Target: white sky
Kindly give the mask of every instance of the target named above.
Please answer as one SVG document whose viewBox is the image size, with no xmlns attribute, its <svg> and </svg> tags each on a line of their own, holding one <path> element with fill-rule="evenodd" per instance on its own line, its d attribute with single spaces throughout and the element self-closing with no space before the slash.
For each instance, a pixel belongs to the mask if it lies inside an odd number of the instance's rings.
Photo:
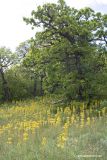
<svg viewBox="0 0 107 160">
<path fill-rule="evenodd" d="M 32 10 L 36 8 L 36 6 L 40 5 L 47 2 L 57 2 L 57 0 L 18 0 L 0 0 L 0 47 L 3 46 L 4 46 L 8 47 L 14 51 L 15 49 L 19 44 L 20 43 L 28 39 L 34 35 L 35 33 L 35 32 L 31 30 L 31 26 L 26 25 L 24 21 L 23 23 L 23 17 L 30 17 L 30 14 Z M 96 10 L 99 11 L 106 13 L 107 13 L 107 0 L 66 0 L 66 3 L 72 7 L 81 8 L 87 6 L 91 7 Z"/>
</svg>

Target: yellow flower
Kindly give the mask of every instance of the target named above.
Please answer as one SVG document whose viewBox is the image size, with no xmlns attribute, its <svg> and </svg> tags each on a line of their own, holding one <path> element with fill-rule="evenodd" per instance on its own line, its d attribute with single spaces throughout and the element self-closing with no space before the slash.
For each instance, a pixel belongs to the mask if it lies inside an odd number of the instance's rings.
<svg viewBox="0 0 107 160">
<path fill-rule="evenodd" d="M 56 119 L 56 125 L 60 125 L 61 123 L 61 118 L 58 116 Z"/>
<path fill-rule="evenodd" d="M 106 112 L 106 108 L 103 108 L 102 111 L 103 116 L 105 116 Z"/>
<path fill-rule="evenodd" d="M 10 136 L 7 140 L 7 144 L 12 144 L 12 138 Z"/>
<path fill-rule="evenodd" d="M 23 134 L 23 140 L 26 141 L 28 140 L 28 133 L 26 132 L 24 133 Z"/>
<path fill-rule="evenodd" d="M 47 142 L 47 141 L 46 137 L 43 137 L 42 140 L 41 144 L 43 145 L 41 146 L 45 146 Z"/>
<path fill-rule="evenodd" d="M 81 117 L 80 122 L 80 127 L 83 128 L 84 127 L 84 123 L 85 117 L 84 111 L 81 111 L 80 114 L 80 119 Z"/>
<path fill-rule="evenodd" d="M 57 144 L 57 148 L 58 147 L 62 149 L 64 148 L 64 144 Z"/>
<path fill-rule="evenodd" d="M 87 117 L 87 121 L 86 124 L 88 125 L 92 124 L 91 123 L 90 117 Z"/>
</svg>

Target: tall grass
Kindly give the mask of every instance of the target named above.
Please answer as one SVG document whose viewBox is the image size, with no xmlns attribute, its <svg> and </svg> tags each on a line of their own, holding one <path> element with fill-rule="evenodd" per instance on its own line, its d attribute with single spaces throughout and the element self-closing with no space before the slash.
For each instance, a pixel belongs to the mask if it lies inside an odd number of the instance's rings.
<svg viewBox="0 0 107 160">
<path fill-rule="evenodd" d="M 63 108 L 59 107 L 56 110 L 51 103 L 45 99 L 40 99 L 42 100 L 20 102 L 16 102 L 10 105 L 6 104 L 0 107 L 0 160 L 60 160 L 58 159 L 64 160 L 68 160 L 89 159 L 98 160 L 96 159 L 106 160 L 107 154 L 107 120 L 106 113 L 107 111 L 106 106 L 100 109 L 95 105 L 90 107 L 88 110 L 84 103 L 78 104 L 75 103 L 69 106 Z"/>
</svg>

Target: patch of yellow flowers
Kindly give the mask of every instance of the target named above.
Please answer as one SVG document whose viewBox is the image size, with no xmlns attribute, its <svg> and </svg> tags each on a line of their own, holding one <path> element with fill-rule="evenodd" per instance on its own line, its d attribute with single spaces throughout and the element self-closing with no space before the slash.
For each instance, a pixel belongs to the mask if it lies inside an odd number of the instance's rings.
<svg viewBox="0 0 107 160">
<path fill-rule="evenodd" d="M 57 147 L 62 148 L 63 149 L 65 145 L 68 138 L 68 134 L 69 124 L 70 126 L 69 122 L 66 122 L 63 127 L 63 130 L 61 134 L 60 132 L 60 134 L 57 138 Z"/>
<path fill-rule="evenodd" d="M 69 134 L 69 128 L 73 126 L 71 125 L 75 125 L 79 124 L 78 127 L 82 128 L 86 126 L 90 126 L 95 120 L 95 117 L 92 116 L 93 109 L 91 107 L 89 110 L 85 110 L 85 104 L 81 105 L 78 112 L 77 113 L 76 108 L 74 105 L 69 107 L 64 108 L 66 109 L 60 108 L 58 108 L 56 113 L 52 113 L 52 106 L 48 107 L 47 107 L 43 104 L 38 104 L 37 102 L 33 101 L 32 101 L 30 105 L 23 106 L 16 106 L 9 108 L 0 108 L 0 120 L 1 118 L 0 127 L 0 142 L 5 141 L 3 143 L 10 145 L 14 143 L 19 144 L 19 142 L 22 143 L 29 141 L 30 137 L 35 137 L 36 131 L 43 127 L 45 128 L 46 126 L 51 127 L 62 127 L 62 131 L 61 132 L 56 138 L 57 147 L 61 148 L 63 149 L 67 141 Z M 105 107 L 98 114 L 99 118 L 101 115 L 105 115 L 107 111 Z M 41 141 L 41 145 L 44 146 L 48 141 L 46 137 L 43 137 Z"/>
</svg>

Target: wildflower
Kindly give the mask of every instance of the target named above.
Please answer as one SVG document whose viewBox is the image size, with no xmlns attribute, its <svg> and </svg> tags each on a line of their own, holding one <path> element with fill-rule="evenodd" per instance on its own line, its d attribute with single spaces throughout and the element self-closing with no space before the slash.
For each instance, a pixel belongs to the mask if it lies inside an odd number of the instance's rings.
<svg viewBox="0 0 107 160">
<path fill-rule="evenodd" d="M 80 127 L 83 128 L 84 126 L 84 122 L 85 116 L 84 111 L 81 111 L 80 114 Z"/>
<path fill-rule="evenodd" d="M 61 117 L 58 116 L 56 119 L 56 125 L 60 125 L 61 123 Z"/>
<path fill-rule="evenodd" d="M 68 138 L 68 131 L 69 123 L 67 123 L 69 122 L 65 123 L 63 127 L 63 131 L 57 138 L 57 147 L 62 148 L 63 149 Z"/>
<path fill-rule="evenodd" d="M 91 123 L 90 117 L 87 117 L 87 123 L 86 121 L 87 125 L 88 125 L 92 124 Z"/>
<path fill-rule="evenodd" d="M 45 146 L 47 142 L 46 137 L 43 137 L 42 140 L 41 144 L 43 145 L 41 146 Z"/>
<path fill-rule="evenodd" d="M 106 112 L 106 108 L 104 107 L 102 110 L 102 115 L 105 116 Z"/>
<path fill-rule="evenodd" d="M 74 113 L 71 117 L 71 124 L 73 124 L 75 120 L 75 118 Z"/>
<path fill-rule="evenodd" d="M 58 147 L 62 149 L 64 148 L 64 144 L 63 143 L 61 144 L 57 144 L 57 148 Z"/>
<path fill-rule="evenodd" d="M 61 133 L 57 138 L 57 147 L 62 148 L 64 148 L 65 144 L 65 143 L 67 140 L 67 133 L 65 132 Z"/>
<path fill-rule="evenodd" d="M 10 136 L 7 140 L 7 144 L 12 144 L 12 138 Z"/>
<path fill-rule="evenodd" d="M 28 133 L 26 132 L 24 133 L 23 134 L 23 140 L 26 141 L 28 140 Z"/>
</svg>

